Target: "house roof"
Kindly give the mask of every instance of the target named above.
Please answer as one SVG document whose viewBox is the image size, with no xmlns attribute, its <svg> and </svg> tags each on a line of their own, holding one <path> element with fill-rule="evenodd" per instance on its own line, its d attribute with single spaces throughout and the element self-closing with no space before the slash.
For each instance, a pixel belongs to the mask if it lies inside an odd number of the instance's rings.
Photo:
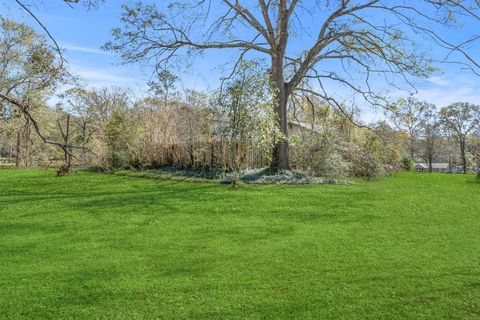
<svg viewBox="0 0 480 320">
<path fill-rule="evenodd" d="M 449 167 L 449 163 L 432 163 L 432 169 L 448 169 Z M 415 163 L 414 166 L 414 168 L 417 168 L 428 169 L 428 164 L 424 163 Z"/>
<path fill-rule="evenodd" d="M 313 129 L 312 126 L 312 125 L 308 123 L 296 121 L 288 121 L 289 126 L 290 128 L 295 127 L 311 131 L 321 132 L 323 128 L 323 127 L 317 124 L 313 125 Z"/>
<path fill-rule="evenodd" d="M 414 168 L 417 168 L 428 169 L 428 166 L 424 163 L 415 163 L 414 166 Z"/>
<path fill-rule="evenodd" d="M 449 164 L 447 163 L 432 163 L 432 168 L 435 169 L 447 169 L 449 168 Z"/>
</svg>

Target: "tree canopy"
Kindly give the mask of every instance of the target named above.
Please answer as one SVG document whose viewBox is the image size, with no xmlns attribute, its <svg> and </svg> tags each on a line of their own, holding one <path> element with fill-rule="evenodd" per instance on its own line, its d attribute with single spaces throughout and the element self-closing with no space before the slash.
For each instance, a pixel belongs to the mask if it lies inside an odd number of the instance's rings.
<svg viewBox="0 0 480 320">
<path fill-rule="evenodd" d="M 225 0 L 216 2 L 205 0 L 183 0 L 160 5 L 138 3 L 133 6 L 123 5 L 122 27 L 113 30 L 114 40 L 106 44 L 105 48 L 119 53 L 124 60 L 130 62 L 149 62 L 159 67 L 167 63 L 179 62 L 184 63 L 187 56 L 201 53 L 206 50 L 233 49 L 238 50 L 239 59 L 252 52 L 269 57 L 271 78 L 276 90 L 277 102 L 276 111 L 279 125 L 283 133 L 287 134 L 287 116 L 288 101 L 291 96 L 304 93 L 316 94 L 340 111 L 346 113 L 342 104 L 327 88 L 330 82 L 342 86 L 360 98 L 364 104 L 375 106 L 385 106 L 385 99 L 375 87 L 375 80 L 380 79 L 396 87 L 399 79 L 410 85 L 412 77 L 428 77 L 434 69 L 432 63 L 434 58 L 419 47 L 420 42 L 428 40 L 441 47 L 462 53 L 475 67 L 476 63 L 461 45 L 451 43 L 442 38 L 439 29 L 457 25 L 462 22 L 461 16 L 477 17 L 478 2 L 474 1 L 423 0 L 414 2 L 373 0 L 367 1 L 343 0 L 339 1 L 261 0 L 254 2 Z M 288 140 L 277 142 L 272 168 L 285 169 L 289 167 L 288 152 Z M 324 63 L 328 61 L 336 62 L 335 68 Z M 297 41 L 308 37 L 310 41 Z M 382 19 L 377 18 L 381 13 Z"/>
</svg>

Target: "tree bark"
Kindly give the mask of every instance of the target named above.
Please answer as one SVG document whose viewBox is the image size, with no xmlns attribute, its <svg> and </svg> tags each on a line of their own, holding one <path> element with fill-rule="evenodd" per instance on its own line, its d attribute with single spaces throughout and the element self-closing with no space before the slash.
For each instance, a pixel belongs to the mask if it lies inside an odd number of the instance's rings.
<svg viewBox="0 0 480 320">
<path fill-rule="evenodd" d="M 282 59 L 272 59 L 272 81 L 276 87 L 276 104 L 275 111 L 280 131 L 284 135 L 284 139 L 275 142 L 272 157 L 272 162 L 270 167 L 272 171 L 286 170 L 290 170 L 289 157 L 288 132 L 287 111 L 287 107 L 289 94 L 286 83 L 284 81 L 283 70 L 284 68 Z"/>
<path fill-rule="evenodd" d="M 65 146 L 64 153 L 64 158 L 65 166 L 66 164 L 69 168 L 71 165 L 71 153 L 70 155 L 71 150 L 67 150 L 69 142 L 70 128 L 70 114 L 67 114 L 66 125 L 66 130 L 64 138 L 64 143 L 66 147 Z"/>
<path fill-rule="evenodd" d="M 463 173 L 466 174 L 468 170 L 467 169 L 467 168 L 466 149 L 466 143 L 465 139 L 462 138 L 460 141 L 460 147 L 461 155 L 463 166 Z"/>
<path fill-rule="evenodd" d="M 190 164 L 192 169 L 195 169 L 195 163 L 194 150 L 194 146 L 193 142 L 190 142 L 189 147 Z"/>
<path fill-rule="evenodd" d="M 22 163 L 21 144 L 21 133 L 19 132 L 17 132 L 16 147 L 16 152 L 15 157 L 16 167 L 20 167 Z"/>
<path fill-rule="evenodd" d="M 30 149 L 31 144 L 33 144 L 31 141 L 31 132 L 30 121 L 27 117 L 24 132 L 24 144 L 23 159 L 24 161 L 23 166 L 26 167 L 26 168 L 30 166 L 30 158 L 31 154 Z"/>
</svg>

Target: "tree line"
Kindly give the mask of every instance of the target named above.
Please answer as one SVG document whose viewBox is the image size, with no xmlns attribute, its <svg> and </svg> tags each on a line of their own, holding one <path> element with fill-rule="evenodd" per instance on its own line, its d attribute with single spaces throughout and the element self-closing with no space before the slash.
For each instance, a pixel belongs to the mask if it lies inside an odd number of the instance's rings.
<svg viewBox="0 0 480 320">
<path fill-rule="evenodd" d="M 359 111 L 340 102 L 342 98 L 324 94 L 323 85 L 311 86 L 307 73 L 296 86 L 299 90 L 283 94 L 287 102 L 279 103 L 279 85 L 269 60 L 249 59 L 242 55 L 230 76 L 223 81 L 221 87 L 213 92 L 200 92 L 192 90 L 178 91 L 176 87 L 177 77 L 163 65 L 156 65 L 154 80 L 149 83 L 150 90 L 146 98 L 134 99 L 128 90 L 116 88 L 89 90 L 76 84 L 56 50 L 46 39 L 24 24 L 1 17 L 0 129 L 1 153 L 3 157 L 14 158 L 17 166 L 30 166 L 61 159 L 69 169 L 73 164 L 85 166 L 149 168 L 168 165 L 196 168 L 213 168 L 235 172 L 246 169 L 269 166 L 273 169 L 296 168 L 324 176 L 374 176 L 400 168 L 402 155 L 407 153 L 411 161 L 422 160 L 428 162 L 431 171 L 434 159 L 445 156 L 444 148 L 449 148 L 449 162 L 456 162 L 458 153 L 466 173 L 471 158 L 476 156 L 478 131 L 478 106 L 461 102 L 444 108 L 437 114 L 433 105 L 410 98 L 391 103 L 371 90 L 366 94 L 352 84 L 347 84 L 363 96 L 366 104 L 377 104 L 382 101 L 392 121 L 366 125 L 361 123 Z M 135 8 L 125 8 L 126 31 L 149 17 L 147 28 L 158 19 L 157 23 L 165 24 L 155 7 L 139 5 Z M 138 33 L 115 30 L 115 42 L 106 44 L 106 49 L 116 51 L 127 60 L 138 60 L 133 49 L 121 41 Z M 71 87 L 57 98 L 57 102 L 53 107 L 51 97 L 64 85 Z M 349 3 L 345 2 L 339 10 L 348 17 Z M 242 8 L 237 5 L 230 9 L 236 12 Z M 343 83 L 334 73 L 329 76 Z M 313 61 L 308 70 L 314 72 Z M 354 11 L 363 9 L 355 4 Z M 266 9 L 281 10 L 281 6 Z"/>
<path fill-rule="evenodd" d="M 480 158 L 479 150 L 480 116 L 480 106 L 473 104 L 460 102 L 449 105 L 437 110 L 436 105 L 410 97 L 406 99 L 401 99 L 391 107 L 391 119 L 395 126 L 405 134 L 405 145 L 410 163 L 422 160 L 427 163 L 429 172 L 433 169 L 432 165 L 434 161 L 442 160 L 450 165 L 455 164 L 461 165 L 463 172 L 467 173 L 469 169 L 478 170 Z M 459 157 L 460 161 L 455 158 Z"/>
<path fill-rule="evenodd" d="M 479 2 L 475 0 L 436 0 L 406 1 L 374 0 L 311 1 L 302 0 L 248 1 L 176 0 L 168 1 L 138 2 L 132 5 L 122 5 L 121 26 L 112 30 L 113 40 L 105 44 L 104 48 L 118 54 L 125 62 L 132 63 L 154 62 L 157 71 L 167 65 L 187 66 L 190 58 L 208 51 L 236 51 L 239 63 L 248 56 L 264 57 L 268 65 L 269 77 L 274 91 L 274 113 L 278 128 L 284 137 L 288 137 L 288 124 L 292 120 L 289 106 L 293 101 L 306 94 L 318 97 L 348 118 L 349 113 L 342 100 L 327 89 L 330 85 L 342 86 L 344 91 L 357 96 L 369 107 L 386 106 L 388 102 L 375 84 L 382 82 L 395 87 L 412 84 L 414 78 L 428 78 L 436 69 L 438 62 L 459 64 L 477 74 L 480 65 L 468 47 L 480 38 L 478 34 L 459 34 L 455 42 L 444 35 L 466 23 L 478 23 Z M 274 170 L 290 169 L 289 139 L 276 139 L 272 153 L 270 168 Z M 56 45 L 57 53 L 61 51 L 51 34 L 29 7 L 36 0 L 16 0 L 15 2 L 36 20 Z M 62 0 L 69 4 L 82 3 L 91 9 L 109 0 Z M 425 42 L 442 51 L 444 56 L 433 55 L 431 50 L 422 49 Z M 299 44 L 298 40 L 307 39 Z"/>
</svg>

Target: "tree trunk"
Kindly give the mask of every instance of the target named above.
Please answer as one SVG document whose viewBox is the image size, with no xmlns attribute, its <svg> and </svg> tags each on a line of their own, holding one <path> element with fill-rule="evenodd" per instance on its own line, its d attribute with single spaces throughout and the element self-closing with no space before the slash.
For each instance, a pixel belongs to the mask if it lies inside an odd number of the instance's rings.
<svg viewBox="0 0 480 320">
<path fill-rule="evenodd" d="M 461 155 L 463 166 L 463 171 L 465 175 L 467 172 L 467 167 L 466 150 L 466 143 L 465 139 L 461 139 L 460 142 L 460 147 Z"/>
<path fill-rule="evenodd" d="M 17 132 L 16 148 L 16 152 L 15 157 L 16 167 L 20 167 L 22 163 L 21 140 L 21 133 L 19 132 Z"/>
<path fill-rule="evenodd" d="M 68 146 L 69 142 L 70 128 L 70 114 L 67 114 L 66 125 L 66 132 L 64 138 L 64 143 L 65 147 L 64 150 L 64 158 L 65 166 L 66 164 L 69 168 L 71 165 L 71 151 L 69 147 Z"/>
<path fill-rule="evenodd" d="M 24 132 L 24 141 L 23 160 L 24 161 L 23 166 L 26 167 L 26 168 L 30 166 L 30 147 L 32 143 L 31 142 L 31 130 L 30 121 L 27 117 Z"/>
<path fill-rule="evenodd" d="M 86 121 L 83 121 L 82 126 L 82 166 L 86 166 L 87 161 L 86 156 L 87 135 L 87 125 Z"/>
<path fill-rule="evenodd" d="M 194 146 L 192 141 L 189 145 L 189 149 L 190 163 L 192 169 L 195 169 L 195 163 L 194 150 Z"/>
<path fill-rule="evenodd" d="M 433 159 L 431 157 L 427 160 L 429 160 L 429 173 L 432 173 L 433 170 L 432 165 Z"/>
<path fill-rule="evenodd" d="M 271 168 L 272 171 L 286 170 L 290 170 L 289 159 L 288 131 L 287 112 L 287 108 L 289 93 L 287 90 L 283 74 L 283 64 L 282 59 L 277 60 L 273 58 L 272 63 L 272 82 L 275 84 L 277 92 L 275 112 L 278 120 L 279 129 L 286 138 L 279 141 L 275 141 L 275 145 L 273 150 Z"/>
<path fill-rule="evenodd" d="M 410 138 L 410 146 L 409 148 L 411 160 L 415 163 L 415 154 L 414 143 L 414 139 L 412 138 Z"/>
</svg>

